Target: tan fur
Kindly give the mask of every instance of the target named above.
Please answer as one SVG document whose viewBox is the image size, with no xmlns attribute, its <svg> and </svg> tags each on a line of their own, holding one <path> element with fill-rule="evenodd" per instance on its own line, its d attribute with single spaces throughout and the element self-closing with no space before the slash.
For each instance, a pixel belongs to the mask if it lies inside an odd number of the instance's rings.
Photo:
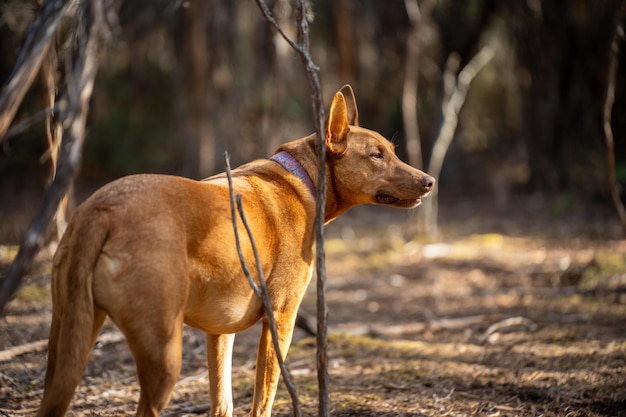
<svg viewBox="0 0 626 417">
<path fill-rule="evenodd" d="M 180 372 L 183 322 L 206 332 L 212 416 L 231 416 L 233 411 L 230 370 L 234 335 L 262 319 L 263 324 L 258 353 L 252 416 L 269 416 L 280 375 L 261 302 L 254 294 L 243 275 L 235 247 L 226 177 L 222 174 L 200 181 L 161 175 L 139 175 L 123 178 L 103 187 L 77 209 L 55 255 L 52 285 L 53 311 L 44 394 L 39 416 L 60 416 L 65 413 L 106 315 L 110 317 L 125 335 L 135 360 L 141 390 L 137 416 L 157 416 L 167 403 Z M 272 160 L 257 160 L 233 170 L 234 191 L 243 196 L 243 206 L 260 254 L 260 259 L 275 312 L 281 351 L 285 355 L 290 344 L 298 308 L 311 277 L 313 258 L 315 200 L 302 180 Z M 393 146 L 378 133 L 359 127 L 356 104 L 351 86 L 346 86 L 333 98 L 326 127 L 328 189 L 325 221 L 330 221 L 351 207 L 365 203 L 380 203 L 406 208 L 415 207 L 434 185 L 434 179 L 400 161 L 395 155 Z M 278 150 L 289 152 L 303 167 L 316 185 L 317 181 L 315 134 L 283 145 Z M 249 265 L 254 264 L 249 241 L 242 235 L 243 252 Z"/>
</svg>

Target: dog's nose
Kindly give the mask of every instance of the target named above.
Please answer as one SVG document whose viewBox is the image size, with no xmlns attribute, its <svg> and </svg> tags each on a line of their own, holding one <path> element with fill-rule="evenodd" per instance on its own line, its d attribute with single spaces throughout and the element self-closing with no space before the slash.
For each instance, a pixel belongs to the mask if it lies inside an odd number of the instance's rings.
<svg viewBox="0 0 626 417">
<path fill-rule="evenodd" d="M 431 191 L 433 188 L 435 184 L 436 180 L 432 177 L 428 175 L 425 175 L 420 181 L 421 186 L 423 187 L 425 191 Z"/>
</svg>

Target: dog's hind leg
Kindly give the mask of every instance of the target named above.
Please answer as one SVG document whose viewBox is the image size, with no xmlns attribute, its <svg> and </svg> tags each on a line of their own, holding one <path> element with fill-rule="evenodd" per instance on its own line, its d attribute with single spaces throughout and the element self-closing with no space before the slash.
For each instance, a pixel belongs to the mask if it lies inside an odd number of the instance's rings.
<svg viewBox="0 0 626 417">
<path fill-rule="evenodd" d="M 170 320 L 159 313 L 152 311 L 143 314 L 152 314 L 138 327 L 133 328 L 124 325 L 120 326 L 127 339 L 131 351 L 135 360 L 140 387 L 140 395 L 137 416 L 144 417 L 156 417 L 168 403 L 174 386 L 178 379 L 180 373 L 182 358 L 182 342 L 183 316 L 182 311 L 178 316 Z"/>
</svg>

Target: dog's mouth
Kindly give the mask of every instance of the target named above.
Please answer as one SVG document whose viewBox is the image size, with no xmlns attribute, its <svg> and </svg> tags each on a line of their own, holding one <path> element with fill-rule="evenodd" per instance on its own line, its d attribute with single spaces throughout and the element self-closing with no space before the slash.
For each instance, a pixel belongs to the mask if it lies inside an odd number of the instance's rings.
<svg viewBox="0 0 626 417">
<path fill-rule="evenodd" d="M 408 199 L 403 199 L 395 197 L 394 196 L 382 193 L 378 193 L 375 198 L 376 203 L 381 204 L 389 205 L 400 208 L 412 208 L 416 207 L 421 204 L 422 198 L 420 197 Z"/>
</svg>

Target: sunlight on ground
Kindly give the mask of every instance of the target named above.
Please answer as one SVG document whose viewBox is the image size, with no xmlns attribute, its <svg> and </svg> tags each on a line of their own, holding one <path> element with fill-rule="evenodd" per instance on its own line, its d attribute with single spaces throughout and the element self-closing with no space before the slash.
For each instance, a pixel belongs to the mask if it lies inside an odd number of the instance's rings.
<svg viewBox="0 0 626 417">
<path fill-rule="evenodd" d="M 617 415 L 625 408 L 626 338 L 626 241 L 594 241 L 582 239 L 563 241 L 491 233 L 448 236 L 436 242 L 422 237 L 408 237 L 401 228 L 392 228 L 347 234 L 342 239 L 331 237 L 326 242 L 328 280 L 327 297 L 330 313 L 329 367 L 333 416 L 423 416 L 494 415 L 597 417 Z M 45 367 L 45 345 L 50 317 L 49 288 L 50 258 L 40 256 L 1 322 L 0 347 L 6 353 L 19 346 L 26 349 L 2 364 L 0 379 L 0 411 L 27 415 L 37 408 Z M 133 361 L 120 333 L 107 321 L 72 405 L 75 416 L 133 415 L 138 393 Z M 209 401 L 203 334 L 186 327 L 183 370 L 168 410 L 176 410 Z M 314 341 L 297 329 L 288 361 L 306 415 L 316 415 L 317 385 Z M 233 373 L 236 416 L 248 414 L 252 395 L 258 325 L 236 337 Z M 291 402 L 281 385 L 274 415 L 291 416 Z M 315 285 L 311 284 L 303 303 L 303 311 L 315 315 Z M 1 246 L 0 263 L 4 268 L 16 254 L 16 247 Z"/>
</svg>

